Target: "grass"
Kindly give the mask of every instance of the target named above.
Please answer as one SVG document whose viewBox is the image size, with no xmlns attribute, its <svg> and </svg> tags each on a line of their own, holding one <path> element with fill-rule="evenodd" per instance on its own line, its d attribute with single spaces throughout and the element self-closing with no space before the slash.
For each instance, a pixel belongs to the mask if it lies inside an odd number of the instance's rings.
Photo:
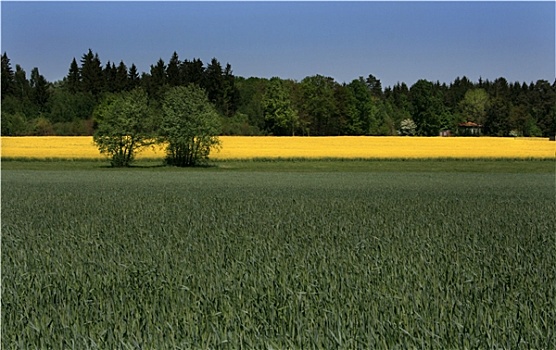
<svg viewBox="0 0 556 350">
<path fill-rule="evenodd" d="M 259 171 L 282 172 L 420 172 L 453 172 L 514 173 L 556 173 L 556 164 L 553 159 L 524 159 L 520 158 L 512 159 L 455 159 L 451 158 L 409 159 L 352 159 L 330 158 L 318 159 L 296 158 L 256 158 L 254 159 L 242 159 L 213 161 L 206 167 L 187 169 L 179 169 L 172 167 L 164 167 L 160 159 L 143 159 L 136 161 L 131 169 L 150 169 L 158 171 L 206 171 L 207 169 L 225 171 Z M 15 170 L 19 169 L 36 170 L 102 170 L 108 168 L 110 163 L 106 160 L 66 159 L 53 158 L 49 159 L 17 158 L 3 158 L 1 165 L 2 170 Z"/>
<path fill-rule="evenodd" d="M 556 317 L 556 235 L 553 162 L 543 161 L 450 161 L 339 161 L 298 162 L 292 161 L 217 162 L 213 168 L 191 169 L 164 168 L 148 166 L 130 169 L 107 169 L 99 162 L 2 162 L 2 344 L 4 348 L 154 349 L 263 348 L 317 349 L 476 348 L 548 349 L 556 347 L 554 324 Z"/>
</svg>

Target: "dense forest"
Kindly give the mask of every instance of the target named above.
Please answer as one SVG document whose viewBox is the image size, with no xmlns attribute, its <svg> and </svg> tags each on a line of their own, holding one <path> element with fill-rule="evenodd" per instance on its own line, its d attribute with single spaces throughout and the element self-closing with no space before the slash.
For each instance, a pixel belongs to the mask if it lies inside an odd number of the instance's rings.
<svg viewBox="0 0 556 350">
<path fill-rule="evenodd" d="M 118 64 L 109 61 L 103 64 L 97 54 L 90 50 L 77 61 L 74 57 L 70 64 L 67 75 L 61 81 L 49 82 L 40 73 L 38 68 L 33 68 L 29 77 L 18 63 L 13 68 L 7 53 L 2 54 L 1 93 L 1 135 L 93 135 L 95 128 L 95 108 L 108 96 L 139 88 L 147 92 L 152 113 L 160 113 L 161 98 L 169 88 L 194 84 L 203 88 L 220 115 L 223 135 L 405 135 L 438 136 L 441 132 L 454 135 L 465 134 L 462 124 L 477 125 L 483 135 L 500 136 L 548 136 L 556 134 L 556 81 L 539 80 L 535 82 L 508 82 L 503 76 L 493 81 L 479 79 L 476 83 L 465 77 L 458 77 L 450 84 L 420 80 L 410 86 L 402 82 L 392 87 L 383 87 L 380 80 L 371 74 L 357 78 L 349 83 L 338 83 L 333 78 L 320 75 L 309 76 L 300 81 L 288 80 L 275 77 L 270 79 L 253 77 L 247 78 L 234 76 L 230 63 L 223 66 L 215 57 L 206 65 L 200 59 L 182 60 L 175 51 L 167 63 L 162 59 L 150 66 L 150 72 L 139 72 L 134 64 L 128 67 L 123 61 Z"/>
</svg>

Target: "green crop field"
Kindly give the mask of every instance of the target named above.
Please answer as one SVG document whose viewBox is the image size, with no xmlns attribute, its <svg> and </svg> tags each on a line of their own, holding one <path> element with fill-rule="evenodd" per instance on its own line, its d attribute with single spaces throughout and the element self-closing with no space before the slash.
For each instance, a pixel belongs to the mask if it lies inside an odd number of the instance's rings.
<svg viewBox="0 0 556 350">
<path fill-rule="evenodd" d="M 382 171 L 294 171 L 266 170 L 232 171 L 234 162 L 218 168 L 184 170 L 159 168 L 137 169 L 38 169 L 6 163 L 2 170 L 2 262 L 2 348 L 7 349 L 426 349 L 556 349 L 556 238 L 554 173 L 548 172 L 488 172 L 396 171 L 388 167 Z"/>
</svg>

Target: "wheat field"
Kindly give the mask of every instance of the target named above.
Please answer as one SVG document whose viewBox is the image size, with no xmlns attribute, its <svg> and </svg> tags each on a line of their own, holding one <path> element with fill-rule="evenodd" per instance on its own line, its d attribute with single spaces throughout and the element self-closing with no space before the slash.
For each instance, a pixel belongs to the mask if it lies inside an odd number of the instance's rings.
<svg viewBox="0 0 556 350">
<path fill-rule="evenodd" d="M 475 173 L 255 172 L 222 172 L 213 168 L 179 173 L 158 168 L 102 171 L 78 170 L 2 170 L 2 347 L 11 349 L 556 349 L 556 274 L 554 176 L 549 173 Z"/>
<path fill-rule="evenodd" d="M 430 158 L 555 158 L 556 143 L 540 138 L 455 137 L 448 138 L 440 137 L 355 137 L 351 136 L 331 137 L 256 137 L 224 136 L 220 138 L 222 144 L 220 150 L 216 150 L 211 153 L 211 159 L 218 160 L 264 158 Z M 95 146 L 91 137 L 1 137 L 1 158 L 33 158 L 100 159 L 104 158 Z M 137 155 L 137 159 L 161 158 L 165 155 L 161 146 L 143 150 Z"/>
</svg>

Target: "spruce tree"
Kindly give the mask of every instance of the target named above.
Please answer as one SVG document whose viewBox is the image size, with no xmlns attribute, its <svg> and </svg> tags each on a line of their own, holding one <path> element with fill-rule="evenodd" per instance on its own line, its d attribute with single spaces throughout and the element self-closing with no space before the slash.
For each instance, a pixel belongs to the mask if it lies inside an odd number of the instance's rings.
<svg viewBox="0 0 556 350">
<path fill-rule="evenodd" d="M 203 62 L 199 59 L 193 59 L 192 61 L 184 60 L 180 66 L 180 71 L 181 81 L 183 85 L 187 85 L 191 83 L 195 84 L 199 86 L 203 85 L 204 74 L 205 70 Z"/>
<path fill-rule="evenodd" d="M 224 106 L 223 92 L 225 83 L 221 64 L 220 64 L 216 58 L 213 58 L 210 63 L 205 70 L 204 79 L 202 87 L 206 90 L 210 102 L 216 106 L 217 110 L 223 113 L 225 109 Z"/>
<path fill-rule="evenodd" d="M 24 100 L 29 99 L 30 91 L 30 87 L 29 82 L 26 76 L 26 73 L 20 65 L 16 63 L 16 70 L 14 74 L 14 96 L 23 101 Z"/>
<path fill-rule="evenodd" d="M 14 73 L 11 67 L 9 59 L 6 52 L 4 52 L 1 58 L 1 95 L 2 101 L 6 96 L 14 94 L 15 81 L 14 78 Z"/>
<path fill-rule="evenodd" d="M 66 82 L 68 90 L 72 93 L 76 93 L 80 90 L 81 80 L 81 76 L 80 72 L 79 67 L 75 58 L 76 57 L 74 57 L 70 65 L 69 71 L 67 76 L 66 78 Z"/>
<path fill-rule="evenodd" d="M 166 82 L 166 66 L 161 57 L 157 62 L 157 64 L 155 65 L 151 65 L 150 73 L 152 77 L 153 81 L 154 84 L 159 87 L 163 86 Z"/>
<path fill-rule="evenodd" d="M 128 81 L 128 73 L 127 68 L 124 62 L 120 60 L 120 63 L 116 69 L 115 79 L 114 83 L 115 91 L 119 92 L 123 91 L 127 89 Z"/>
<path fill-rule="evenodd" d="M 152 97 L 157 100 L 161 98 L 163 93 L 165 89 L 166 81 L 166 67 L 164 61 L 160 58 L 156 65 L 151 65 L 150 70 L 150 78 L 146 80 L 147 92 L 151 98 Z"/>
<path fill-rule="evenodd" d="M 115 65 L 109 61 L 106 64 L 105 68 L 103 70 L 103 76 L 104 86 L 103 91 L 108 92 L 116 92 L 116 88 L 115 84 L 116 78 L 116 73 L 117 71 Z"/>
<path fill-rule="evenodd" d="M 239 101 L 239 92 L 235 85 L 235 78 L 232 71 L 230 63 L 225 66 L 223 81 L 224 79 L 223 94 L 223 114 L 229 117 L 233 116 L 237 109 L 237 105 Z"/>
<path fill-rule="evenodd" d="M 168 84 L 170 87 L 174 87 L 180 85 L 181 85 L 180 68 L 180 61 L 178 57 L 178 55 L 174 50 L 174 52 L 170 60 L 166 69 L 166 80 Z"/>
<path fill-rule="evenodd" d="M 135 64 L 132 64 L 129 70 L 127 80 L 127 88 L 128 90 L 132 90 L 140 85 L 140 77 Z"/>
<path fill-rule="evenodd" d="M 81 70 L 80 70 L 82 81 L 82 91 L 91 93 L 95 96 L 97 96 L 103 91 L 104 87 L 103 75 L 103 71 L 100 60 L 98 54 L 94 54 L 90 48 L 88 53 L 83 55 L 81 62 Z"/>
<path fill-rule="evenodd" d="M 39 72 L 38 68 L 36 66 L 31 72 L 31 77 L 30 82 L 32 101 L 38 108 L 39 112 L 44 112 L 49 99 L 48 83 L 46 79 Z"/>
</svg>

